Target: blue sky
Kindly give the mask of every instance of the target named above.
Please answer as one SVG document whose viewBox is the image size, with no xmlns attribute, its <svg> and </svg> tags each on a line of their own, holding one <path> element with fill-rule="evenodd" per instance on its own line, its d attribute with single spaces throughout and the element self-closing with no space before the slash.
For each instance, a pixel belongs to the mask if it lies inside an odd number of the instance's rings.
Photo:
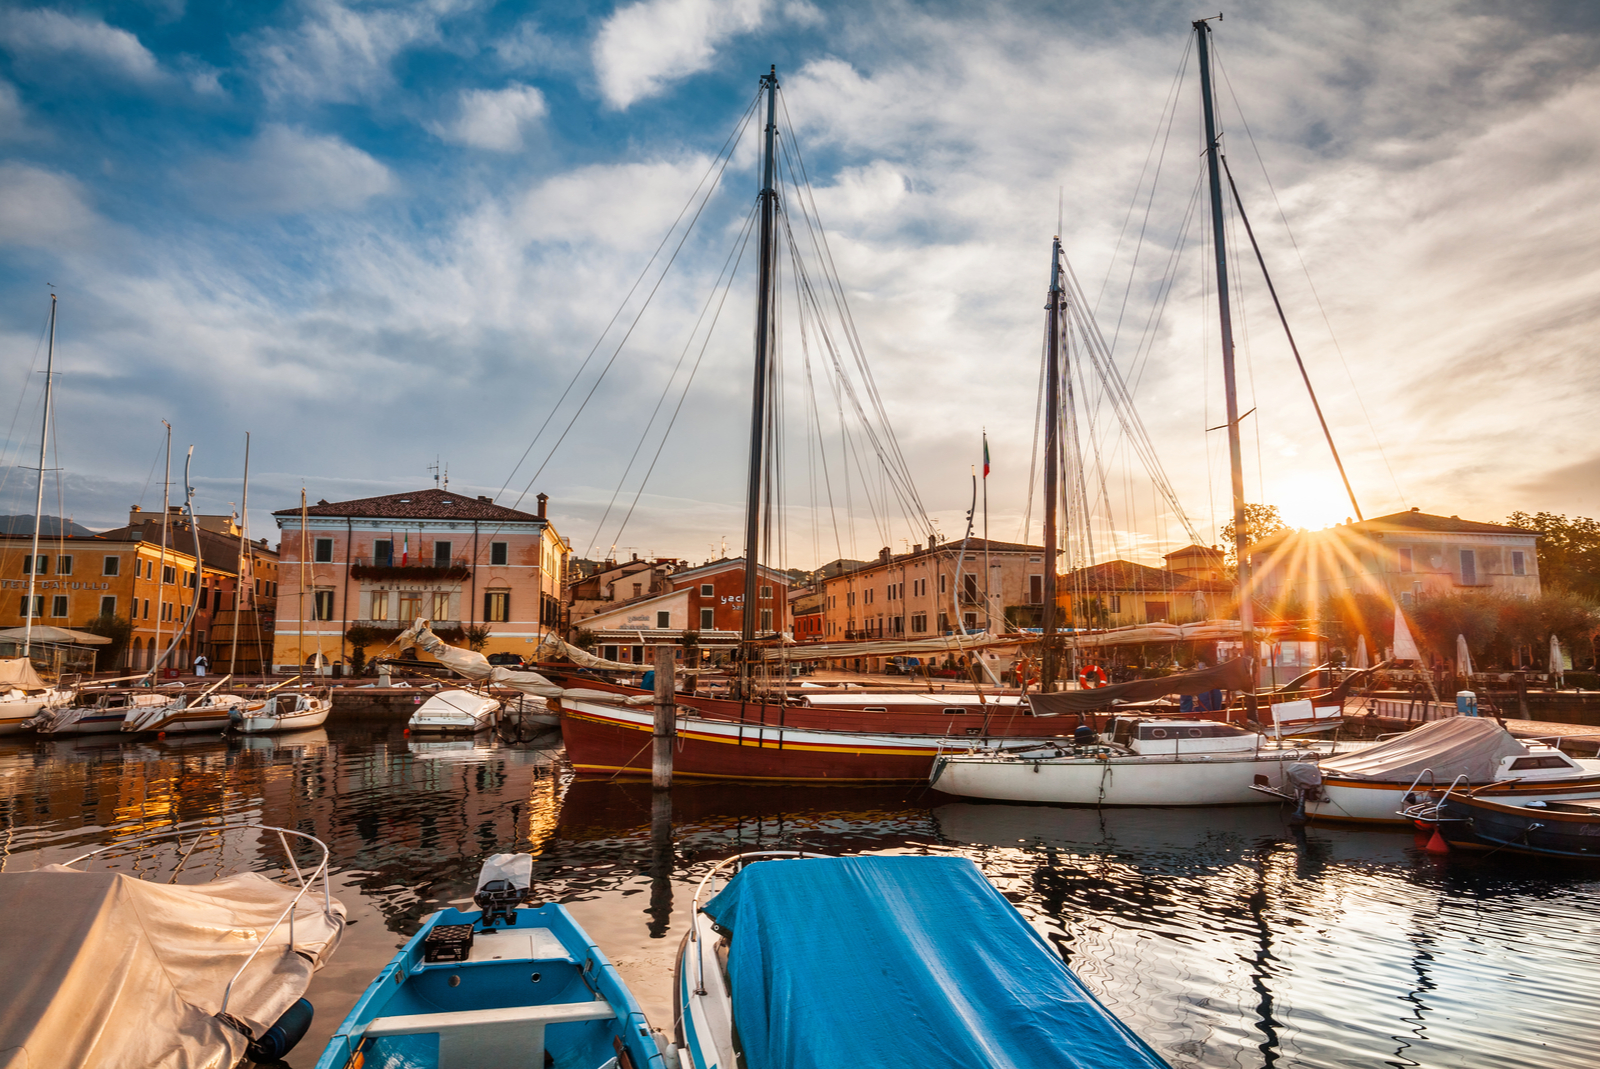
<svg viewBox="0 0 1600 1069">
<path fill-rule="evenodd" d="M 1109 334 L 1129 277 L 1128 323 L 1144 324 L 1198 166 L 1191 68 L 1139 265 L 1117 241 L 1195 13 L 1178 4 L 818 4 L 803 0 L 648 0 L 625 4 L 381 3 L 191 4 L 7 5 L 0 15 L 0 390 L 4 464 L 32 464 L 48 283 L 60 294 L 58 442 L 64 510 L 92 526 L 119 523 L 131 503 L 160 504 L 150 470 L 169 418 L 178 455 L 193 443 L 199 509 L 224 512 L 237 499 L 244 430 L 252 431 L 252 526 L 271 538 L 270 511 L 309 497 L 338 499 L 426 486 L 437 455 L 461 492 L 500 494 L 524 450 L 754 92 L 758 75 L 775 62 L 862 341 L 927 510 L 946 535 L 959 534 L 981 427 L 993 440 L 992 533 L 1014 538 L 1024 511 L 1048 243 L 1057 226 L 1091 294 L 1110 272 L 1099 321 Z M 1255 143 L 1225 100 L 1230 154 L 1368 515 L 1409 507 L 1492 520 L 1515 508 L 1600 513 L 1600 448 L 1589 428 L 1596 402 L 1600 197 L 1595 196 L 1600 28 L 1588 4 L 1310 3 L 1229 6 L 1215 41 Z M 683 413 L 626 531 L 597 525 L 755 189 L 755 155 L 747 138 L 668 285 L 536 485 L 576 544 L 702 558 L 723 538 L 739 550 L 751 306 L 742 289 L 730 301 Z M 1191 234 L 1142 366 L 1138 406 L 1186 508 L 1204 529 L 1224 507 L 1213 336 L 1197 234 Z M 1349 513 L 1254 275 L 1245 272 L 1250 403 L 1260 408 L 1246 441 L 1249 494 L 1317 527 Z M 835 539 L 814 509 L 795 521 L 785 562 L 799 565 L 921 538 L 920 521 L 859 518 Z M 1147 504 L 1107 504 L 1132 556 L 1179 535 Z M 32 477 L 12 472 L 0 489 L 0 512 L 31 511 Z M 792 451 L 787 500 L 812 500 L 811 477 Z M 526 466 L 500 500 L 524 490 Z"/>
</svg>

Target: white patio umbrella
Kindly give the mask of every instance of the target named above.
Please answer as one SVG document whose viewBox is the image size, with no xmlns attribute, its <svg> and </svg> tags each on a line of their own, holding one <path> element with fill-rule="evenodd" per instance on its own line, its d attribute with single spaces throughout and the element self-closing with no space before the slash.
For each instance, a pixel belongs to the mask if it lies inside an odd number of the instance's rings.
<svg viewBox="0 0 1600 1069">
<path fill-rule="evenodd" d="M 1370 660 L 1365 637 L 1364 635 L 1359 635 L 1355 664 L 1355 668 L 1359 670 L 1370 668 Z"/>
<path fill-rule="evenodd" d="M 1410 631 L 1402 611 L 1397 604 L 1395 611 L 1393 651 L 1392 655 L 1395 659 L 1417 661 L 1421 660 L 1420 652 Z"/>
<path fill-rule="evenodd" d="M 1469 650 L 1464 635 L 1458 634 L 1456 652 L 1457 674 L 1464 677 L 1470 677 L 1473 673 L 1473 668 Z"/>
<path fill-rule="evenodd" d="M 1564 663 L 1560 641 L 1554 633 L 1550 637 L 1550 652 L 1549 671 L 1556 681 L 1558 688 L 1564 683 L 1563 676 Z"/>
</svg>

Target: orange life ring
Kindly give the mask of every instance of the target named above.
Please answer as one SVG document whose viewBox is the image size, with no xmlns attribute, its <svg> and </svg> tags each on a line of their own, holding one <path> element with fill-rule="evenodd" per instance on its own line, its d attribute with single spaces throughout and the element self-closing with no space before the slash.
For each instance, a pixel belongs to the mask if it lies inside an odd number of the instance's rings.
<svg viewBox="0 0 1600 1069">
<path fill-rule="evenodd" d="M 1024 656 L 1018 662 L 1016 668 L 1016 675 L 1020 686 L 1038 685 L 1040 677 L 1040 671 L 1039 664 Z"/>
<path fill-rule="evenodd" d="M 1097 689 L 1108 685 L 1108 678 L 1106 672 L 1097 665 L 1088 665 L 1081 670 L 1078 677 L 1080 685 L 1085 689 Z"/>
</svg>

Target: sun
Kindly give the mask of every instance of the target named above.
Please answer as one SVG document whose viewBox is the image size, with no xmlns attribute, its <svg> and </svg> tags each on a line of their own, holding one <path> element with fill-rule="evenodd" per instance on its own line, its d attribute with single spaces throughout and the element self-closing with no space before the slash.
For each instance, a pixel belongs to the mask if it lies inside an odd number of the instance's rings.
<svg viewBox="0 0 1600 1069">
<path fill-rule="evenodd" d="M 1352 506 L 1341 482 L 1336 474 L 1306 473 L 1286 473 L 1267 481 L 1264 492 L 1265 504 L 1276 506 L 1283 521 L 1291 527 L 1315 530 L 1332 526 L 1354 518 Z"/>
</svg>

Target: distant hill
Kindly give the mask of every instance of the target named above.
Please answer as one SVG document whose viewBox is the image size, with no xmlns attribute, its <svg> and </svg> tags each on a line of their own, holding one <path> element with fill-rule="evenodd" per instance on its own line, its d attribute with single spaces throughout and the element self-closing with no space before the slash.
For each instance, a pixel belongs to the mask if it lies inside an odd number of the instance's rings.
<svg viewBox="0 0 1600 1069">
<path fill-rule="evenodd" d="M 72 521 L 53 516 L 42 516 L 40 523 L 40 537 L 58 537 L 64 534 L 70 536 L 93 536 L 95 532 Z M 19 535 L 29 535 L 33 534 L 34 520 L 33 515 L 2 515 L 0 519 L 0 534 Z"/>
</svg>

